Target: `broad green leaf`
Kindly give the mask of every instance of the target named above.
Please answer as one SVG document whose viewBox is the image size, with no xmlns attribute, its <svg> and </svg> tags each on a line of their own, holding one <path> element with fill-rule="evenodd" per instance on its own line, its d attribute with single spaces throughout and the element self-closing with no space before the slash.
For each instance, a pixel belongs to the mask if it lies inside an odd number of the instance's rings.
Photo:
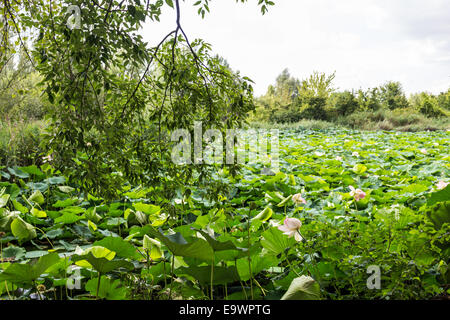
<svg viewBox="0 0 450 320">
<path fill-rule="evenodd" d="M 96 296 L 98 291 L 98 297 L 103 299 L 112 300 L 123 300 L 127 298 L 128 292 L 128 288 L 122 285 L 120 279 L 112 280 L 106 276 L 101 276 L 99 289 L 97 291 L 98 281 L 98 277 L 89 280 L 86 284 L 85 289 L 90 292 L 92 296 Z"/>
<path fill-rule="evenodd" d="M 19 178 L 25 179 L 30 177 L 31 176 L 27 173 L 23 171 L 17 167 L 13 167 L 15 168 L 8 168 L 8 171 L 13 175 L 18 177 Z"/>
<path fill-rule="evenodd" d="M 65 208 L 71 206 L 75 203 L 75 200 L 71 199 L 67 199 L 63 200 L 59 200 L 55 203 L 53 205 L 54 208 Z"/>
<path fill-rule="evenodd" d="M 33 207 L 30 212 L 31 212 L 32 215 L 38 218 L 46 218 L 47 216 L 46 212 L 44 211 L 39 210 Z"/>
<path fill-rule="evenodd" d="M 29 173 L 27 174 L 34 175 L 40 177 L 44 176 L 44 175 L 39 169 L 36 165 L 30 165 L 32 166 L 24 167 L 20 167 L 19 169 L 24 172 Z"/>
<path fill-rule="evenodd" d="M 38 205 L 42 205 L 45 201 L 44 197 L 40 190 L 36 190 L 28 199 L 28 201 L 30 201 L 40 204 Z"/>
<path fill-rule="evenodd" d="M 233 250 L 241 251 L 243 249 L 238 248 L 229 240 L 225 242 L 218 241 L 212 237 L 206 232 L 202 230 L 194 229 L 196 231 L 200 233 L 207 241 L 214 251 L 218 251 Z"/>
<path fill-rule="evenodd" d="M 92 254 L 94 258 L 104 258 L 108 260 L 111 260 L 115 258 L 116 252 L 102 246 L 96 245 L 95 245 L 85 249 L 84 250 L 79 247 L 76 248 L 75 254 L 79 256 L 82 256 L 87 255 L 90 253 Z"/>
<path fill-rule="evenodd" d="M 268 206 L 263 210 L 259 213 L 259 214 L 252 218 L 252 220 L 255 220 L 266 221 L 271 218 L 273 214 L 273 210 Z"/>
<path fill-rule="evenodd" d="M 95 232 L 97 229 L 98 228 L 96 224 L 90 220 L 88 220 L 88 225 L 89 229 L 93 232 Z"/>
<path fill-rule="evenodd" d="M 359 175 L 365 174 L 364 173 L 367 171 L 367 167 L 365 165 L 361 164 L 356 164 L 353 168 L 353 172 L 354 172 Z"/>
<path fill-rule="evenodd" d="M 32 239 L 37 237 L 37 234 L 35 228 L 31 225 L 26 222 L 22 219 L 22 218 L 18 217 L 12 221 L 11 226 L 11 230 L 12 234 L 18 238 L 20 242 L 24 242 Z"/>
<path fill-rule="evenodd" d="M 10 231 L 10 226 L 13 220 L 21 215 L 19 211 L 13 211 L 11 212 L 3 208 L 0 208 L 0 230 Z"/>
<path fill-rule="evenodd" d="M 12 200 L 12 201 L 14 208 L 22 213 L 27 213 L 29 212 L 28 208 L 23 205 L 19 202 L 15 200 Z"/>
<path fill-rule="evenodd" d="M 405 187 L 400 191 L 403 193 L 421 193 L 428 190 L 428 187 L 424 185 L 420 184 L 412 184 L 410 185 Z"/>
<path fill-rule="evenodd" d="M 320 287 L 318 283 L 312 278 L 308 276 L 300 276 L 302 277 L 295 278 L 292 282 L 288 290 L 283 296 L 280 300 L 320 300 Z"/>
<path fill-rule="evenodd" d="M 141 203 L 134 203 L 133 206 L 137 211 L 140 211 L 148 215 L 154 215 L 160 212 L 161 208 L 158 206 Z"/>
<path fill-rule="evenodd" d="M 197 239 L 190 243 L 187 243 L 185 239 L 180 234 L 176 234 L 175 237 L 170 237 L 164 236 L 161 232 L 149 227 L 149 232 L 152 237 L 157 238 L 166 245 L 169 250 L 175 255 L 185 257 L 196 258 L 205 261 L 210 261 L 214 255 L 213 249 L 208 243 L 208 242 L 202 239 Z"/>
<path fill-rule="evenodd" d="M 57 176 L 55 177 L 51 177 L 47 179 L 46 179 L 49 184 L 57 185 L 60 184 L 64 184 L 66 182 L 66 178 L 62 176 Z"/>
<path fill-rule="evenodd" d="M 109 260 L 106 258 L 98 258 L 93 255 L 91 251 L 87 255 L 79 256 L 73 256 L 72 258 L 75 263 L 80 266 L 85 267 L 91 267 L 102 274 L 104 274 L 120 268 L 124 268 L 128 270 L 133 270 L 135 265 L 125 260 Z"/>
<path fill-rule="evenodd" d="M 149 237 L 147 236 L 149 235 L 144 235 L 143 242 L 143 246 L 144 250 L 149 251 L 150 258 L 153 260 L 156 260 L 160 259 L 163 255 L 163 253 L 161 249 L 161 243 L 158 241 Z"/>
<path fill-rule="evenodd" d="M 70 224 L 72 224 L 78 221 L 83 219 L 83 216 L 78 216 L 77 214 L 70 212 L 66 212 L 61 216 L 55 219 L 55 223 Z"/>
<path fill-rule="evenodd" d="M 24 248 L 11 245 L 6 248 L 3 248 L 2 252 L 1 253 L 1 258 L 5 259 L 6 258 L 14 258 L 17 260 L 25 256 L 26 252 L 26 251 Z"/>
<path fill-rule="evenodd" d="M 0 208 L 3 208 L 8 203 L 10 196 L 9 194 L 5 194 L 0 197 Z"/>
<path fill-rule="evenodd" d="M 235 266 L 227 267 L 223 267 L 215 266 L 213 270 L 211 268 L 211 266 L 207 266 L 193 267 L 192 266 L 188 268 L 182 267 L 177 269 L 175 273 L 179 275 L 186 274 L 192 276 L 202 284 L 206 285 L 211 283 L 211 272 L 213 272 L 213 285 L 222 285 L 239 281 L 239 275 Z"/>
<path fill-rule="evenodd" d="M 427 211 L 427 215 L 429 219 L 433 222 L 434 226 L 438 229 L 440 229 L 444 223 L 449 223 L 450 225 L 450 201 L 446 201 L 448 202 L 441 202 L 437 203 L 434 207 L 428 209 Z"/>
<path fill-rule="evenodd" d="M 275 255 L 267 255 L 257 254 L 250 257 L 251 263 L 252 275 L 253 277 L 262 271 L 271 267 L 277 266 L 279 262 Z M 248 259 L 249 258 L 245 257 L 237 260 L 237 268 L 241 281 L 248 281 L 250 278 L 250 271 L 249 266 Z"/>
<path fill-rule="evenodd" d="M 447 187 L 439 191 L 432 193 L 427 202 L 427 205 L 431 206 L 439 202 L 443 202 L 450 201 L 450 183 Z"/>
<path fill-rule="evenodd" d="M 28 283 L 34 281 L 53 265 L 57 263 L 60 259 L 58 253 L 49 253 L 39 258 L 39 260 L 34 264 L 30 263 L 26 264 L 20 264 L 16 263 L 9 266 L 5 271 L 0 274 L 0 281 L 9 281 L 17 283 Z"/>
<path fill-rule="evenodd" d="M 134 259 L 138 259 L 142 258 L 137 251 L 137 250 L 131 243 L 126 241 L 119 237 L 106 237 L 101 240 L 94 242 L 92 246 L 100 246 L 108 249 L 114 252 L 119 256 L 125 258 Z"/>
<path fill-rule="evenodd" d="M 280 231 L 277 227 L 272 227 L 261 234 L 263 238 L 261 241 L 261 245 L 273 254 L 277 255 L 283 252 L 288 248 L 294 245 L 296 242 L 294 238 L 289 238 Z"/>
</svg>

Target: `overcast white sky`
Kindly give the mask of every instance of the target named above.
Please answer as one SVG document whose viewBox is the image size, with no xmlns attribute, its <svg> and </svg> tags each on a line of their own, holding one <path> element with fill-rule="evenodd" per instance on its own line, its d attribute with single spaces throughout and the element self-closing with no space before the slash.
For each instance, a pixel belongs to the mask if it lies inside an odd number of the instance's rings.
<svg viewBox="0 0 450 320">
<path fill-rule="evenodd" d="M 227 59 L 232 68 L 251 78 L 255 83 L 255 95 L 264 94 L 268 86 L 273 83 L 284 68 L 288 68 L 292 75 L 301 79 L 305 78 L 315 70 L 328 73 L 336 71 L 335 87 L 346 89 L 375 87 L 389 80 L 400 81 L 407 93 L 422 91 L 437 93 L 450 89 L 450 0 L 273 0 L 276 4 L 263 17 L 256 5 L 257 0 L 251 0 L 246 4 L 237 4 L 235 0 L 212 0 L 210 5 L 211 13 L 201 19 L 192 5 L 196 0 L 186 0 L 182 5 L 182 25 L 190 39 L 201 38 L 210 43 L 214 51 Z M 152 44 L 156 44 L 175 26 L 175 11 L 165 9 L 160 23 L 147 23 L 144 28 L 144 38 Z"/>
</svg>

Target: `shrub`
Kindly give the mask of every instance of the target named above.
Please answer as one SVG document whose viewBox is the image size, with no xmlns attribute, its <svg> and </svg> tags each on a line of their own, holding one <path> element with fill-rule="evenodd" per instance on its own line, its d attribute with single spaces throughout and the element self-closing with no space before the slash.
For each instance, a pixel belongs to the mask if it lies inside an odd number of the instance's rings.
<svg viewBox="0 0 450 320">
<path fill-rule="evenodd" d="M 448 91 L 444 93 L 440 93 L 437 98 L 438 103 L 439 107 L 445 110 L 450 111 L 450 88 Z"/>
<path fill-rule="evenodd" d="M 327 120 L 327 114 L 325 109 L 327 102 L 327 98 L 323 97 L 306 97 L 299 100 L 301 105 L 300 110 L 300 119 L 319 120 Z"/>
<path fill-rule="evenodd" d="M 338 116 L 346 116 L 353 113 L 358 110 L 359 106 L 359 105 L 358 101 L 353 93 L 349 91 L 345 91 L 343 92 L 334 94 L 331 99 L 331 105 L 332 109 L 335 109 Z"/>
<path fill-rule="evenodd" d="M 407 108 L 410 106 L 408 101 L 403 91 L 402 85 L 398 82 L 389 82 L 380 88 L 381 92 L 380 93 L 380 99 L 384 107 L 390 110 Z"/>
<path fill-rule="evenodd" d="M 444 108 L 440 107 L 439 100 L 433 95 L 426 93 L 421 93 L 418 95 L 414 96 L 413 101 L 413 107 L 421 113 L 429 117 L 433 117 L 437 118 L 447 116 L 449 116 L 447 111 Z M 441 104 L 443 99 L 441 97 Z"/>
</svg>

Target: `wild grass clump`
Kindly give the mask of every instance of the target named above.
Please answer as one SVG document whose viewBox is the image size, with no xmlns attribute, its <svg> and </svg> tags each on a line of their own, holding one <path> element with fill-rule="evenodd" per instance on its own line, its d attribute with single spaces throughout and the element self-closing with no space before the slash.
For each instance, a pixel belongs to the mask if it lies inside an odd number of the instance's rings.
<svg viewBox="0 0 450 320">
<path fill-rule="evenodd" d="M 27 122 L 23 121 L 18 121 L 14 122 L 0 122 L 0 165 L 8 167 L 17 166 L 27 166 L 33 164 L 38 164 L 42 161 L 40 157 L 42 151 L 40 146 L 42 130 L 45 128 L 45 123 L 42 121 Z"/>
<path fill-rule="evenodd" d="M 334 124 L 330 124 L 330 122 L 319 120 L 309 120 L 305 119 L 298 122 L 290 123 L 280 123 L 258 122 L 250 122 L 249 127 L 257 129 L 264 129 L 268 130 L 272 129 L 285 130 L 323 130 L 330 129 L 330 125 L 334 128 L 341 126 Z"/>
</svg>

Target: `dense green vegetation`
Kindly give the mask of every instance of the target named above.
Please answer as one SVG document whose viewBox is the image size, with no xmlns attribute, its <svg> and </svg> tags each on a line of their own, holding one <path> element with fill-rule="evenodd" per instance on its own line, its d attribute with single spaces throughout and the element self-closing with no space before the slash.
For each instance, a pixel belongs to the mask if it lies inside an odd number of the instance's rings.
<svg viewBox="0 0 450 320">
<path fill-rule="evenodd" d="M 0 3 L 0 220 L 0 300 L 149 299 L 447 299 L 450 293 L 450 178 L 449 129 L 450 91 L 436 96 L 424 92 L 407 98 L 398 82 L 390 82 L 370 90 L 337 92 L 333 87 L 334 75 L 315 73 L 302 82 L 284 71 L 264 96 L 254 99 L 252 81 L 234 70 L 201 39 L 190 40 L 183 27 L 179 1 L 99 0 L 20 1 L 6 0 Z M 244 164 L 175 164 L 171 157 L 177 142 L 170 138 L 177 129 L 186 129 L 195 140 L 194 123 L 201 122 L 203 131 L 214 128 L 224 135 L 231 128 L 280 128 L 280 166 L 266 175 L 269 157 Z M 138 34 L 144 21 L 158 21 L 164 7 L 176 13 L 174 25 L 155 47 L 149 47 Z M 80 8 L 82 18 L 77 28 L 68 26 L 72 4 Z M 192 2 L 201 18 L 209 12 L 209 0 Z M 267 0 L 257 1 L 263 15 L 275 3 Z M 370 277 L 373 269 L 379 269 L 379 280 Z M 200 148 L 208 147 L 208 141 L 201 141 Z"/>
<path fill-rule="evenodd" d="M 298 131 L 286 130 L 281 137 L 281 171 L 272 176 L 260 176 L 261 163 L 245 167 L 240 175 L 233 177 L 226 170 L 218 172 L 212 181 L 226 184 L 228 188 L 214 195 L 201 188 L 179 189 L 172 199 L 160 197 L 158 187 L 127 186 L 122 194 L 113 202 L 80 191 L 79 186 L 68 181 L 49 165 L 7 168 L 0 172 L 2 178 L 1 215 L 2 271 L 0 275 L 0 294 L 5 298 L 29 298 L 56 299 L 97 297 L 111 299 L 280 299 L 289 288 L 294 279 L 309 275 L 315 281 L 309 291 L 300 285 L 295 292 L 305 298 L 352 299 L 356 298 L 407 299 L 432 298 L 448 294 L 449 268 L 450 187 L 443 183 L 450 171 L 449 139 L 446 133 L 366 133 L 355 131 Z M 278 228 L 286 217 L 299 219 L 302 223 L 299 230 L 304 240 L 298 241 L 282 233 Z M 381 268 L 381 290 L 368 290 L 367 285 L 367 270 L 372 264 Z M 71 291 L 65 288 L 71 265 L 79 266 L 80 287 Z M 352 192 L 352 187 L 360 189 L 366 195 L 362 199 Z"/>
<path fill-rule="evenodd" d="M 294 123 L 303 120 L 317 120 L 326 121 L 353 128 L 373 130 L 380 129 L 384 130 L 401 129 L 408 131 L 417 131 L 431 129 L 445 129 L 450 127 L 450 89 L 436 96 L 425 92 L 414 94 L 408 100 L 399 82 L 389 82 L 379 87 L 365 90 L 337 91 L 332 85 L 336 74 L 328 75 L 316 72 L 305 80 L 301 81 L 291 76 L 286 68 L 277 78 L 275 85 L 269 87 L 267 93 L 258 99 L 256 109 L 253 113 L 251 119 L 257 122 L 284 123 Z"/>
</svg>

